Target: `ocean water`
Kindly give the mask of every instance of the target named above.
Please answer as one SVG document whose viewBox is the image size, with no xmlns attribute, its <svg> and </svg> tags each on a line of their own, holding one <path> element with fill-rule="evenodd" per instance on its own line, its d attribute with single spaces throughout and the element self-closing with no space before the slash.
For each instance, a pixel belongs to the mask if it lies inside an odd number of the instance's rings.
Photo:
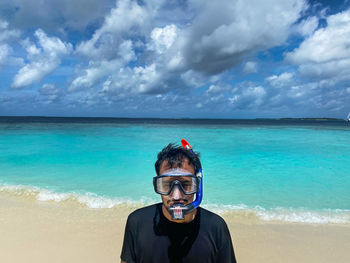
<svg viewBox="0 0 350 263">
<path fill-rule="evenodd" d="M 72 198 L 93 208 L 108 208 L 121 203 L 138 203 L 147 204 L 160 201 L 160 196 L 153 191 L 152 179 L 155 175 L 154 164 L 158 152 L 170 142 L 180 143 L 181 138 L 186 138 L 196 151 L 200 151 L 204 177 L 204 187 L 203 206 L 216 211 L 245 211 L 254 213 L 263 220 L 276 220 L 296 222 L 325 223 L 350 223 L 350 125 L 344 121 L 282 121 L 260 120 L 253 121 L 177 120 L 151 120 L 143 119 L 135 120 L 123 119 L 111 120 L 91 119 L 87 120 L 59 119 L 30 120 L 26 119 L 2 120 L 0 124 L 0 191 L 11 191 L 19 193 L 34 194 L 38 200 L 44 201 L 53 200 L 58 202 Z"/>
</svg>

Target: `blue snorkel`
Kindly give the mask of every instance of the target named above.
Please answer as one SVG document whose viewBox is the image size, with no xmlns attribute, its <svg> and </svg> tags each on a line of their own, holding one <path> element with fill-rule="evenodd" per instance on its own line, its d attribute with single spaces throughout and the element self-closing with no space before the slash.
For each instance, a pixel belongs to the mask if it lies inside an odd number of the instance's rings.
<svg viewBox="0 0 350 263">
<path fill-rule="evenodd" d="M 203 176 L 202 169 L 201 164 L 199 170 L 196 175 L 200 180 L 200 184 L 198 192 L 196 192 L 196 198 L 192 203 L 187 205 L 177 204 L 172 205 L 168 210 L 174 220 L 183 220 L 185 216 L 185 214 L 188 214 L 199 206 L 202 200 L 203 192 Z M 189 150 L 191 153 L 195 155 L 190 144 L 184 139 L 182 139 L 181 142 L 182 145 L 185 150 Z"/>
<path fill-rule="evenodd" d="M 202 200 L 203 188 L 203 178 L 202 167 L 200 166 L 198 173 L 195 175 L 200 178 L 200 186 L 198 192 L 196 193 L 196 197 L 195 201 L 193 201 L 191 205 L 194 207 L 191 210 L 198 207 L 200 204 Z M 191 151 L 194 155 L 195 154 L 192 149 L 191 145 L 184 139 L 183 140 L 182 138 L 181 143 L 184 149 Z"/>
</svg>

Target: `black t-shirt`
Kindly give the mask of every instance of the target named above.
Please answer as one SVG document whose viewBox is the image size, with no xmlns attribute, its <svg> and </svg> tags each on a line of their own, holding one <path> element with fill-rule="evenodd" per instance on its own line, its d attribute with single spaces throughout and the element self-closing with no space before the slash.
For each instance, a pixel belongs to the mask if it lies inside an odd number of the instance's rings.
<svg viewBox="0 0 350 263">
<path fill-rule="evenodd" d="M 205 263 L 232 263 L 236 262 L 231 239 L 229 231 L 225 222 L 221 217 L 207 210 L 200 207 L 197 208 L 197 213 L 193 221 L 185 224 L 172 222 L 166 219 L 162 211 L 162 203 L 160 203 L 139 209 L 130 214 L 128 218 L 125 230 L 124 241 L 122 250 L 121 259 L 127 263 L 181 263 L 192 263 L 196 262 Z"/>
</svg>

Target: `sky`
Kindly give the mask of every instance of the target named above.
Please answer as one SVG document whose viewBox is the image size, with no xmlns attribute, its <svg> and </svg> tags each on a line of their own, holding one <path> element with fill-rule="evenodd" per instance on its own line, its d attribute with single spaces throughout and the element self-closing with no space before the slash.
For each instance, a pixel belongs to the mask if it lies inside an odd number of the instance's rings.
<svg viewBox="0 0 350 263">
<path fill-rule="evenodd" d="M 0 116 L 69 116 L 114 117 L 201 118 L 270 118 L 293 117 L 323 117 L 346 118 L 350 110 L 350 1 L 282 0 L 167 0 L 73 0 L 1 0 L 0 8 Z"/>
</svg>

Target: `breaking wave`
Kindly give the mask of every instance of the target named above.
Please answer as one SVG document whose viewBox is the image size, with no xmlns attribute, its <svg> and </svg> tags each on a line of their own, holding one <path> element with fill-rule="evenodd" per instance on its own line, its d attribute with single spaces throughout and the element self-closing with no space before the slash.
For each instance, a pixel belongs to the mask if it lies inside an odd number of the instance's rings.
<svg viewBox="0 0 350 263">
<path fill-rule="evenodd" d="M 243 204 L 233 205 L 203 203 L 203 207 L 220 214 L 238 214 L 247 216 L 252 215 L 260 220 L 269 222 L 273 221 L 299 223 L 326 224 L 345 224 L 350 223 L 350 210 L 338 209 L 309 210 L 305 208 L 289 208 L 279 207 L 268 209 L 259 206 L 251 207 Z M 7 193 L 25 198 L 32 198 L 39 201 L 46 202 L 50 201 L 57 202 L 73 201 L 92 209 L 96 209 L 111 208 L 122 205 L 133 207 L 139 207 L 159 202 L 159 198 L 153 198 L 143 197 L 138 200 L 133 200 L 126 198 L 115 197 L 113 198 L 103 196 L 88 192 L 83 194 L 74 192 L 67 192 L 61 193 L 37 187 L 20 185 L 12 185 L 2 184 L 0 187 L 0 193 Z"/>
</svg>

